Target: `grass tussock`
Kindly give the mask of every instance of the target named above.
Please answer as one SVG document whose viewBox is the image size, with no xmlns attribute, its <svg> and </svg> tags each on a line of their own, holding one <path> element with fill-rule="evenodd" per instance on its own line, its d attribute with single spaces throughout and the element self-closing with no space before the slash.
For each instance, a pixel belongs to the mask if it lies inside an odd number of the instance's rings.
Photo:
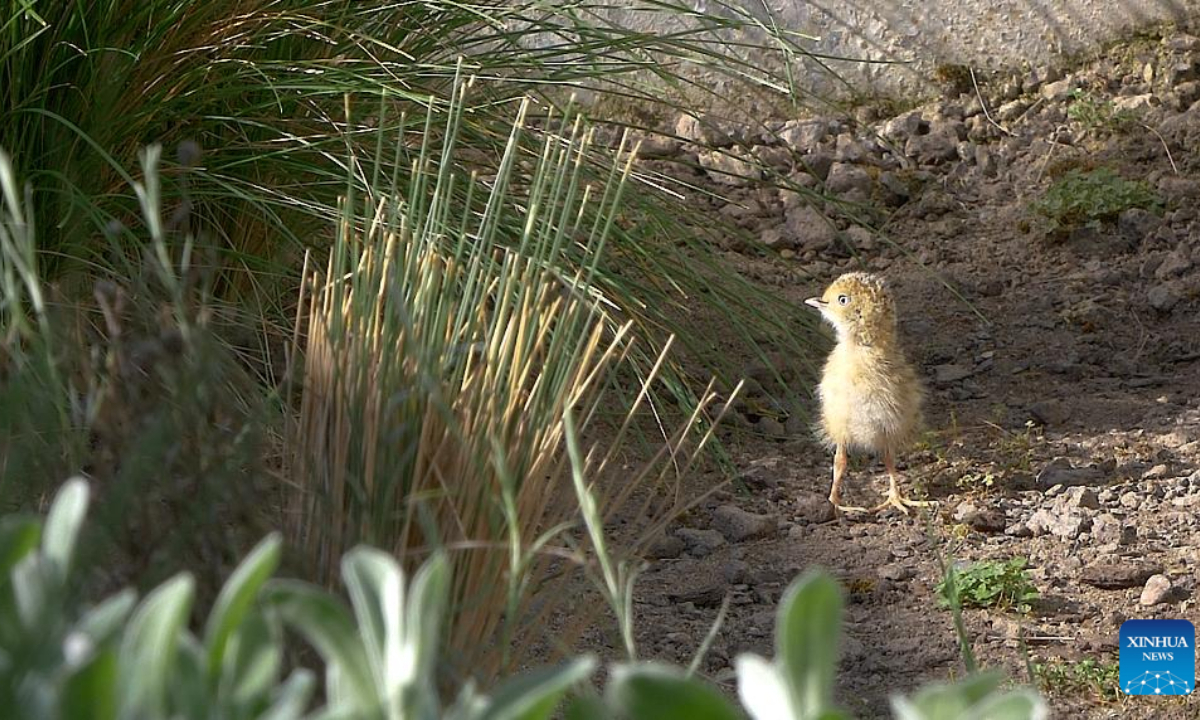
<svg viewBox="0 0 1200 720">
<path fill-rule="evenodd" d="M 301 314 L 304 367 L 299 414 L 288 445 L 295 450 L 286 474 L 299 485 L 287 507 L 290 532 L 323 579 L 336 576 L 336 560 L 357 542 L 369 542 L 413 563 L 438 546 L 451 549 L 457 614 L 450 646 L 463 653 L 463 666 L 475 669 L 506 662 L 515 627 L 528 620 L 523 607 L 529 587 L 545 578 L 551 545 L 584 563 L 592 551 L 563 535 L 580 513 L 568 468 L 566 416 L 575 415 L 581 437 L 603 437 L 604 449 L 586 463 L 589 477 L 604 476 L 665 361 L 665 352 L 645 375 L 631 405 L 609 394 L 626 415 L 617 425 L 597 421 L 607 382 L 630 361 L 634 340 L 629 321 L 620 321 L 594 280 L 628 180 L 632 148 L 622 147 L 606 183 L 590 184 L 583 168 L 594 136 L 578 116 L 568 115 L 538 132 L 525 127 L 522 107 L 496 175 L 487 184 L 453 173 L 454 144 L 462 117 L 462 105 L 450 109 L 441 132 L 428 127 L 414 155 L 410 184 L 356 200 L 348 197 L 336 244 L 324 269 L 312 272 Z M 594 513 L 617 514 L 643 481 L 686 471 L 699 449 L 694 435 L 710 425 L 703 413 L 714 398 L 709 388 L 692 417 L 665 444 L 672 461 L 649 466 L 628 481 L 606 489 Z M 525 145 L 521 136 L 533 132 L 542 148 L 529 170 L 525 193 L 515 200 L 508 195 Z M 646 528 L 680 500 L 672 494 L 667 501 L 637 511 L 634 525 Z M 464 211 L 454 207 L 450 199 L 461 182 L 469 201 Z M 380 146 L 408 147 L 407 137 L 384 138 Z M 518 237 L 506 233 L 517 217 L 523 223 Z"/>
</svg>

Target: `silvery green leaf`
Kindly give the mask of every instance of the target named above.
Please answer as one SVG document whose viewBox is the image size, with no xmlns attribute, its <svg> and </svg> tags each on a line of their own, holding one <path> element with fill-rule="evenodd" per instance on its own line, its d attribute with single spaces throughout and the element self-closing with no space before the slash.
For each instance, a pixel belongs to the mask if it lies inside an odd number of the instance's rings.
<svg viewBox="0 0 1200 720">
<path fill-rule="evenodd" d="M 747 653 L 739 655 L 734 662 L 738 681 L 738 694 L 743 706 L 754 720 L 789 720 L 798 716 L 791 706 L 790 695 L 774 664 L 757 655 Z"/>
<path fill-rule="evenodd" d="M 89 502 L 89 490 L 86 482 L 81 478 L 76 477 L 67 481 L 58 492 L 48 514 L 42 536 L 42 551 L 47 560 L 54 565 L 60 578 L 65 578 L 69 572 L 78 536 Z"/>
<path fill-rule="evenodd" d="M 619 664 L 613 667 L 608 692 L 611 706 L 631 720 L 737 720 L 741 716 L 720 692 L 698 679 L 687 677 L 681 669 L 653 663 Z"/>
<path fill-rule="evenodd" d="M 277 568 L 281 553 L 281 536 L 277 533 L 273 533 L 262 540 L 240 564 L 224 585 L 208 618 L 205 636 L 205 644 L 207 648 L 207 673 L 212 678 L 219 677 L 226 646 L 231 635 L 235 632 L 258 595 L 260 589 Z"/>
<path fill-rule="evenodd" d="M 176 670 L 176 653 L 181 633 L 187 618 L 194 592 L 194 581 L 190 575 L 179 574 L 151 592 L 135 611 L 126 629 L 120 648 L 120 682 L 123 692 L 120 708 L 121 717 L 162 717 L 166 710 L 166 681 Z"/>
<path fill-rule="evenodd" d="M 842 602 L 839 586 L 827 574 L 810 572 L 790 585 L 780 605 L 776 630 L 777 666 L 791 699 L 791 705 L 798 718 L 817 717 L 832 708 L 833 685 L 837 660 L 837 646 L 840 633 Z"/>
<path fill-rule="evenodd" d="M 332 711 L 364 712 L 379 705 L 368 659 L 359 631 L 346 608 L 338 599 L 315 587 L 303 582 L 275 580 L 268 583 L 264 592 L 264 602 L 278 612 L 283 621 L 303 636 L 318 652 L 326 663 L 327 675 L 326 691 L 329 696 Z"/>
<path fill-rule="evenodd" d="M 492 693 L 486 710 L 482 715 L 483 720 L 545 720 L 553 713 L 570 687 L 590 676 L 595 670 L 597 663 L 595 656 L 585 655 L 559 666 L 541 669 L 522 674 L 503 683 Z"/>
</svg>

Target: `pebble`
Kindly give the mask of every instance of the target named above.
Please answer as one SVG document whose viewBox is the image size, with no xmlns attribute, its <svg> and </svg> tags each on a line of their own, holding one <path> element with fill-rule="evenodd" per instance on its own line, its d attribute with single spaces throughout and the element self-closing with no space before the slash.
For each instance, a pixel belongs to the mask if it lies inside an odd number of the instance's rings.
<svg viewBox="0 0 1200 720">
<path fill-rule="evenodd" d="M 726 544 L 726 540 L 719 531 L 709 529 L 681 528 L 676 531 L 676 535 L 683 541 L 689 554 L 695 557 L 704 557 L 710 554 L 716 549 Z"/>
<path fill-rule="evenodd" d="M 1144 584 L 1151 576 L 1162 573 L 1162 568 L 1155 564 L 1107 563 L 1100 563 L 1085 568 L 1081 574 L 1080 579 L 1085 584 L 1101 589 L 1123 589 L 1135 587 Z"/>
<path fill-rule="evenodd" d="M 1139 603 L 1143 606 L 1153 606 L 1166 602 L 1173 588 L 1170 579 L 1161 574 L 1155 574 L 1148 578 L 1144 586 L 1139 599 Z"/>
<path fill-rule="evenodd" d="M 722 505 L 714 511 L 710 526 L 730 542 L 738 542 L 763 537 L 772 533 L 777 529 L 778 521 L 774 515 L 753 513 L 734 505 Z"/>
</svg>

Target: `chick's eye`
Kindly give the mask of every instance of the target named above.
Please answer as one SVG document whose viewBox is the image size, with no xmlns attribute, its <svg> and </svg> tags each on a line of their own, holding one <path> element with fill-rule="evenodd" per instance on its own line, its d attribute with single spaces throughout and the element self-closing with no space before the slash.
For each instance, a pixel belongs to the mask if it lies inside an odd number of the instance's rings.
<svg viewBox="0 0 1200 720">
<path fill-rule="evenodd" d="M 843 294 L 837 296 L 837 301 L 839 304 L 844 306 L 849 304 L 850 300 L 848 295 Z"/>
</svg>

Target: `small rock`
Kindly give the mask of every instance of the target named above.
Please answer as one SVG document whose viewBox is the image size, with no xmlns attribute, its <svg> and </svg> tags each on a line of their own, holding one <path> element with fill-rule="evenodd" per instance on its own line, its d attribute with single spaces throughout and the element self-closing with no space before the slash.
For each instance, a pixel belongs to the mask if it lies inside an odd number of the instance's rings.
<svg viewBox="0 0 1200 720">
<path fill-rule="evenodd" d="M 985 508 L 966 514 L 961 521 L 965 524 L 978 532 L 991 534 L 1005 531 L 1007 522 L 1004 512 L 994 508 Z"/>
<path fill-rule="evenodd" d="M 1158 312 L 1165 314 L 1170 313 L 1180 300 L 1179 296 L 1169 284 L 1161 284 L 1150 289 L 1147 293 L 1147 300 L 1150 306 Z"/>
<path fill-rule="evenodd" d="M 1059 400 L 1042 400 L 1029 405 L 1028 411 L 1032 419 L 1038 424 L 1053 427 L 1059 427 L 1071 417 L 1071 409 Z"/>
<path fill-rule="evenodd" d="M 1101 589 L 1125 589 L 1143 585 L 1151 576 L 1162 573 L 1161 565 L 1151 564 L 1100 563 L 1085 568 L 1081 574 L 1080 579 L 1085 584 Z"/>
<path fill-rule="evenodd" d="M 944 385 L 960 381 L 974 374 L 972 369 L 956 364 L 942 364 L 934 367 L 934 380 L 937 384 Z"/>
<path fill-rule="evenodd" d="M 1193 267 L 1193 262 L 1186 247 L 1180 246 L 1165 256 L 1153 274 L 1158 279 L 1164 281 L 1182 276 Z"/>
<path fill-rule="evenodd" d="M 1145 480 L 1161 479 L 1169 475 L 1170 471 L 1169 466 L 1161 463 L 1153 466 L 1142 475 L 1142 479 Z"/>
<path fill-rule="evenodd" d="M 1037 487 L 1044 490 L 1057 485 L 1070 486 L 1095 484 L 1101 480 L 1104 474 L 1102 470 L 1092 465 L 1080 467 L 1073 467 L 1069 459 L 1062 457 L 1057 457 L 1049 463 L 1037 474 L 1035 482 Z"/>
<path fill-rule="evenodd" d="M 1163 42 L 1169 50 L 1176 52 L 1190 52 L 1200 50 L 1200 39 L 1190 34 L 1180 33 L 1164 39 Z"/>
<path fill-rule="evenodd" d="M 1155 574 L 1148 578 L 1144 586 L 1139 599 L 1139 603 L 1143 606 L 1153 606 L 1166 602 L 1172 590 L 1172 584 L 1169 578 L 1161 574 Z"/>
<path fill-rule="evenodd" d="M 827 152 L 818 150 L 804 154 L 801 158 L 801 166 L 812 176 L 822 181 L 826 180 L 835 161 L 834 156 Z"/>
<path fill-rule="evenodd" d="M 882 579 L 897 582 L 905 581 L 913 578 L 916 574 L 914 569 L 910 566 L 897 563 L 893 563 L 879 567 L 876 574 Z"/>
<path fill-rule="evenodd" d="M 685 544 L 683 540 L 676 535 L 661 535 L 651 542 L 645 553 L 646 557 L 650 559 L 666 559 L 677 558 L 685 550 Z"/>
<path fill-rule="evenodd" d="M 720 573 L 727 584 L 732 585 L 738 585 L 746 582 L 749 575 L 749 566 L 747 562 L 738 559 L 734 559 L 724 563 L 720 569 Z"/>
<path fill-rule="evenodd" d="M 641 137 L 638 153 L 639 158 L 649 159 L 673 157 L 680 153 L 681 145 L 677 139 L 664 135 L 654 133 Z"/>
<path fill-rule="evenodd" d="M 1157 104 L 1157 100 L 1151 92 L 1127 97 L 1118 97 L 1113 100 L 1113 109 L 1117 112 L 1134 112 L 1147 110 L 1153 107 Z"/>
<path fill-rule="evenodd" d="M 923 164 L 936 164 L 958 158 L 958 143 L 967 136 L 965 125 L 958 121 L 942 121 L 932 124 L 929 134 L 910 136 L 905 146 L 905 155 Z"/>
<path fill-rule="evenodd" d="M 1051 102 L 1062 101 L 1071 96 L 1075 86 L 1075 81 L 1071 78 L 1065 78 L 1060 80 L 1042 85 L 1041 92 L 1042 97 Z"/>
<path fill-rule="evenodd" d="M 725 539 L 720 532 L 710 529 L 682 528 L 676 531 L 676 535 L 683 541 L 689 553 L 695 557 L 704 557 L 711 554 L 716 549 L 726 544 Z"/>
<path fill-rule="evenodd" d="M 779 132 L 779 137 L 782 142 L 793 150 L 799 153 L 807 153 L 812 151 L 830 135 L 829 124 L 826 120 L 789 120 Z"/>
<path fill-rule="evenodd" d="M 821 213 L 811 206 L 807 205 L 801 205 L 789 209 L 785 215 L 785 228 L 794 246 L 803 250 L 821 251 L 830 247 L 836 240 L 836 231 L 830 222 Z"/>
<path fill-rule="evenodd" d="M 755 146 L 752 151 L 752 155 L 761 165 L 773 168 L 779 171 L 786 172 L 792 166 L 792 153 L 787 148 L 772 146 Z"/>
<path fill-rule="evenodd" d="M 1076 538 L 1090 527 L 1090 521 L 1087 515 L 1079 509 L 1043 509 L 1036 511 L 1026 523 L 1028 529 L 1035 537 L 1048 534 L 1068 539 Z"/>
<path fill-rule="evenodd" d="M 880 133 L 886 139 L 899 143 L 904 143 L 911 137 L 920 133 L 922 129 L 928 125 L 923 119 L 920 112 L 914 111 L 894 118 L 885 123 Z"/>
<path fill-rule="evenodd" d="M 797 518 L 812 524 L 818 524 L 832 521 L 836 517 L 834 507 L 825 496 L 815 493 L 803 491 L 796 494 L 796 512 Z"/>
<path fill-rule="evenodd" d="M 834 163 L 831 167 L 826 180 L 826 189 L 831 193 L 843 195 L 856 190 L 865 194 L 869 193 L 872 185 L 871 177 L 866 170 L 858 166 L 847 163 Z"/>
<path fill-rule="evenodd" d="M 1162 220 L 1158 215 L 1141 208 L 1130 208 L 1120 213 L 1117 222 L 1117 228 L 1121 235 L 1128 241 L 1131 246 L 1136 247 L 1153 234 L 1162 224 Z"/>
<path fill-rule="evenodd" d="M 1130 545 L 1136 541 L 1136 529 L 1131 525 L 1125 525 L 1116 517 L 1108 513 L 1103 513 L 1093 519 L 1091 534 L 1094 541 L 1101 545 Z"/>
<path fill-rule="evenodd" d="M 719 532 L 730 542 L 740 542 L 751 539 L 762 537 L 774 532 L 778 523 L 777 518 L 772 515 L 763 515 L 752 513 L 734 505 L 721 505 L 713 514 L 711 527 Z"/>
<path fill-rule="evenodd" d="M 740 150 L 735 149 L 728 151 L 715 150 L 702 152 L 698 154 L 699 163 L 713 181 L 726 186 L 741 186 L 753 181 L 757 181 L 763 179 L 763 169 L 752 160 L 742 157 Z"/>
<path fill-rule="evenodd" d="M 868 153 L 863 143 L 854 138 L 853 134 L 847 133 L 843 133 L 838 136 L 836 141 L 835 158 L 837 162 L 854 163 L 860 163 L 865 159 Z"/>
<path fill-rule="evenodd" d="M 774 417 L 764 416 L 759 418 L 755 426 L 756 430 L 761 434 L 767 437 L 776 439 L 787 438 L 787 433 L 786 426 Z"/>
<path fill-rule="evenodd" d="M 714 116 L 708 115 L 701 117 L 685 114 L 681 114 L 676 123 L 675 134 L 684 140 L 715 148 L 733 145 L 734 139 L 728 128 L 727 123 Z"/>
<path fill-rule="evenodd" d="M 1001 122 L 1005 122 L 1015 120 L 1025 112 L 1030 106 L 1030 102 L 1022 98 L 1017 98 L 1001 105 L 996 111 L 996 117 Z"/>
<path fill-rule="evenodd" d="M 1060 506 L 1070 508 L 1099 509 L 1099 500 L 1094 490 L 1089 487 L 1076 486 L 1070 487 L 1056 500 L 1056 504 Z"/>
<path fill-rule="evenodd" d="M 867 252 L 875 250 L 877 246 L 876 237 L 872 231 L 859 225 L 852 225 L 846 229 L 844 233 L 847 243 L 860 252 Z"/>
<path fill-rule="evenodd" d="M 679 591 L 668 593 L 668 598 L 676 604 L 691 603 L 698 607 L 715 607 L 720 605 L 725 595 L 725 589 L 715 578 L 707 574 L 697 574 L 692 577 L 696 579 L 696 583 Z"/>
</svg>

